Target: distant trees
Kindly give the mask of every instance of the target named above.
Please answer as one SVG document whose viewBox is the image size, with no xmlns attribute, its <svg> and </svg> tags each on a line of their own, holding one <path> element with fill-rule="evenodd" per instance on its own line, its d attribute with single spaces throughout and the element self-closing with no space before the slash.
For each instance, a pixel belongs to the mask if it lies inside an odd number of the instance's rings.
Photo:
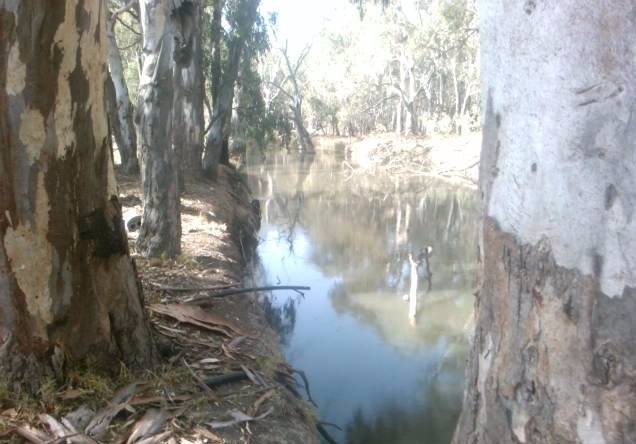
<svg viewBox="0 0 636 444">
<path fill-rule="evenodd" d="M 353 7 L 325 29 L 321 43 L 314 46 L 307 60 L 308 82 L 312 90 L 308 95 L 312 107 L 308 117 L 321 128 L 336 134 L 342 125 L 348 134 L 363 134 L 372 131 L 393 131 L 399 134 L 423 134 L 437 132 L 460 132 L 470 126 L 479 113 L 478 74 L 478 30 L 476 8 L 473 0 L 432 0 L 421 2 L 403 0 L 395 2 L 383 9 L 366 1 L 363 21 L 355 20 L 357 13 Z"/>
<path fill-rule="evenodd" d="M 286 42 L 284 47 L 279 48 L 280 57 L 278 61 L 277 69 L 273 80 L 269 82 L 270 86 L 274 88 L 276 92 L 276 99 L 282 102 L 291 112 L 291 121 L 293 122 L 301 151 L 309 153 L 314 152 L 314 146 L 309 133 L 305 125 L 305 119 L 302 106 L 305 92 L 301 85 L 301 69 L 307 56 L 311 50 L 309 44 L 303 48 L 295 60 L 291 59 Z"/>
</svg>

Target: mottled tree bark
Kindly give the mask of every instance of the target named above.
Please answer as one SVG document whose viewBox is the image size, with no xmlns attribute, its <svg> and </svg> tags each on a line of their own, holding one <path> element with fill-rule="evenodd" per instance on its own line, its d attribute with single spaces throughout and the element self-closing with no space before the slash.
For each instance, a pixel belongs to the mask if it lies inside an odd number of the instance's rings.
<svg viewBox="0 0 636 444">
<path fill-rule="evenodd" d="M 3 86 L 0 93 L 0 374 L 16 389 L 36 390 L 45 375 L 63 377 L 65 368 L 89 357 L 102 369 L 116 371 L 122 361 L 134 367 L 144 367 L 153 360 L 152 347 L 134 265 L 129 256 L 114 176 L 104 98 L 106 47 L 104 2 L 75 0 L 6 0 L 0 3 L 0 82 Z"/>
<path fill-rule="evenodd" d="M 199 0 L 193 1 L 184 1 L 179 9 L 175 12 L 177 20 L 174 34 L 179 46 L 175 50 L 173 73 L 174 77 L 173 122 L 173 142 L 176 155 L 179 160 L 181 189 L 183 189 L 183 176 L 189 174 L 200 174 L 202 166 L 201 161 L 203 146 L 204 117 L 203 116 L 204 80 L 202 68 L 202 53 L 201 26 L 202 8 Z"/>
<path fill-rule="evenodd" d="M 176 158 L 172 147 L 172 131 L 171 116 L 173 101 L 173 84 L 172 65 L 174 41 L 171 29 L 170 15 L 171 11 L 167 0 L 140 0 L 140 17 L 142 26 L 144 59 L 138 99 L 140 153 L 141 157 L 141 174 L 144 205 L 142 223 L 137 245 L 141 254 L 150 257 L 165 255 L 173 257 L 180 253 L 181 222 Z"/>
<path fill-rule="evenodd" d="M 634 5 L 632 1 L 600 2 L 588 0 L 564 0 L 559 2 L 491 1 L 481 1 L 483 97 L 486 101 L 480 185 L 485 210 L 481 243 L 483 280 L 477 302 L 477 323 L 469 367 L 463 410 L 453 442 L 460 443 L 597 443 L 612 444 L 636 442 L 636 145 L 636 70 Z"/>
<path fill-rule="evenodd" d="M 128 88 L 124 77 L 123 64 L 115 36 L 114 28 L 115 16 L 110 16 L 107 22 L 108 52 L 108 64 L 116 99 L 111 126 L 120 155 L 121 159 L 121 168 L 127 173 L 139 173 L 139 164 L 137 156 L 137 140 L 134 122 L 134 109 L 130 100 Z"/>
</svg>

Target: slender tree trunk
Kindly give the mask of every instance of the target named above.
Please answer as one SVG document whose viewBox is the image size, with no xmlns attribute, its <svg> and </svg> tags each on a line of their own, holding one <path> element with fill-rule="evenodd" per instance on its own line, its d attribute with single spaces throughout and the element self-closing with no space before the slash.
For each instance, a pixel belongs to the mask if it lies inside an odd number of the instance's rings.
<svg viewBox="0 0 636 444">
<path fill-rule="evenodd" d="M 173 87 L 172 64 L 174 39 L 170 29 L 170 13 L 168 6 L 161 0 L 140 0 L 140 16 L 143 33 L 144 64 L 140 81 L 138 110 L 139 116 L 139 137 L 141 152 L 141 172 L 144 206 L 142 223 L 137 245 L 140 252 L 146 256 L 153 257 L 165 254 L 171 257 L 178 255 L 180 251 L 181 224 L 180 219 L 180 206 L 175 156 L 172 147 L 172 136 L 171 113 L 173 101 Z"/>
<path fill-rule="evenodd" d="M 0 97 L 0 374 L 15 389 L 36 390 L 46 376 L 63 377 L 65 369 L 90 357 L 101 369 L 117 371 L 121 361 L 135 368 L 151 364 L 153 352 L 134 264 L 129 257 L 114 175 L 105 107 L 104 87 L 107 45 L 105 31 L 106 13 L 103 2 L 74 0 L 56 1 L 9 0 L 0 3 L 0 79 L 3 86 Z"/>
<path fill-rule="evenodd" d="M 401 97 L 400 97 L 395 106 L 395 134 L 400 135 L 402 132 L 402 101 Z"/>
<path fill-rule="evenodd" d="M 224 143 L 229 132 L 231 119 L 233 98 L 234 98 L 234 87 L 238 73 L 239 64 L 242 45 L 238 41 L 234 41 L 230 48 L 230 52 L 228 56 L 228 63 L 213 107 L 212 124 L 205 141 L 205 148 L 203 162 L 203 170 L 206 177 L 216 178 L 218 163 L 228 163 L 222 160 L 227 160 L 224 155 Z"/>
<path fill-rule="evenodd" d="M 139 173 L 139 163 L 137 157 L 137 141 L 134 123 L 134 111 L 133 106 L 130 100 L 128 88 L 124 76 L 122 60 L 117 44 L 114 31 L 114 18 L 110 16 L 107 22 L 108 54 L 108 63 L 110 74 L 114 88 L 116 100 L 116 104 L 114 116 L 117 119 L 112 119 L 112 126 L 115 138 L 120 155 L 122 168 L 127 173 Z"/>
<path fill-rule="evenodd" d="M 458 66 L 457 57 L 458 56 L 454 56 L 452 60 L 451 67 L 452 78 L 453 82 L 454 102 L 453 117 L 452 115 L 453 125 L 453 132 L 456 134 L 461 134 L 461 116 L 460 112 L 461 108 L 461 104 L 459 84 L 457 73 Z"/>
<path fill-rule="evenodd" d="M 219 94 L 222 72 L 221 43 L 223 10 L 226 0 L 213 0 L 212 40 L 213 53 L 213 57 L 211 69 L 211 85 L 212 105 L 214 106 Z"/>
<path fill-rule="evenodd" d="M 304 153 L 313 153 L 315 150 L 311 137 L 308 131 L 304 125 L 304 119 L 302 113 L 301 103 L 300 102 L 295 106 L 291 107 L 294 124 L 296 128 L 297 135 L 301 149 Z"/>
<path fill-rule="evenodd" d="M 251 36 L 254 23 L 256 19 L 259 0 L 243 0 L 238 7 L 242 12 L 241 16 L 238 20 L 237 36 L 229 42 L 229 52 L 225 68 L 221 77 L 220 83 L 216 87 L 216 93 L 214 97 L 212 121 L 211 128 L 205 140 L 203 163 L 203 174 L 212 179 L 216 178 L 218 163 L 229 164 L 229 138 L 231 129 L 232 107 L 234 99 L 234 91 L 244 47 Z"/>
<path fill-rule="evenodd" d="M 483 95 L 486 105 L 480 186 L 485 210 L 481 243 L 483 280 L 477 302 L 477 323 L 469 367 L 463 410 L 453 442 L 460 443 L 636 443 L 636 221 L 634 210 L 636 206 L 636 108 L 636 70 L 634 4 L 630 1 L 563 0 L 559 2 L 501 2 L 481 1 Z"/>
<path fill-rule="evenodd" d="M 177 33 L 181 48 L 176 58 L 173 71 L 174 79 L 173 124 L 173 142 L 176 155 L 179 160 L 181 189 L 183 189 L 183 177 L 187 174 L 199 174 L 201 170 L 201 159 L 203 148 L 203 131 L 204 119 L 203 115 L 204 83 L 202 67 L 201 17 L 202 13 L 200 0 L 183 2 L 181 7 L 178 11 L 179 16 Z"/>
</svg>

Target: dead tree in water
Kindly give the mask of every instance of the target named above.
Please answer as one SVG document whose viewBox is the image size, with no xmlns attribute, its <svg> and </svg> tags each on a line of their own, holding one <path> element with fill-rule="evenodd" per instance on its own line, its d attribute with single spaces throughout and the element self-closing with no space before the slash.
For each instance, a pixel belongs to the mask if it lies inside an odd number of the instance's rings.
<svg viewBox="0 0 636 444">
<path fill-rule="evenodd" d="M 304 124 L 304 119 L 302 111 L 303 95 L 298 79 L 300 69 L 304 61 L 310 50 L 310 46 L 306 46 L 301 52 L 295 63 L 292 63 L 289 57 L 287 42 L 284 48 L 279 49 L 284 59 L 285 65 L 287 72 L 287 76 L 280 84 L 272 83 L 272 85 L 279 90 L 279 92 L 289 100 L 289 105 L 292 115 L 292 119 L 296 128 L 298 141 L 302 151 L 308 153 L 313 153 L 315 149 L 309 133 Z M 291 83 L 292 90 L 288 91 L 286 87 L 287 82 Z"/>
<path fill-rule="evenodd" d="M 410 324 L 414 326 L 416 324 L 417 306 L 417 294 L 420 281 L 422 277 L 426 277 L 428 284 L 427 291 L 430 291 L 432 284 L 432 274 L 430 268 L 429 257 L 432 252 L 432 247 L 428 246 L 419 253 L 416 259 L 414 259 L 412 253 L 409 253 L 408 257 L 410 265 L 410 284 L 408 297 L 409 303 L 409 309 L 408 316 Z"/>
</svg>

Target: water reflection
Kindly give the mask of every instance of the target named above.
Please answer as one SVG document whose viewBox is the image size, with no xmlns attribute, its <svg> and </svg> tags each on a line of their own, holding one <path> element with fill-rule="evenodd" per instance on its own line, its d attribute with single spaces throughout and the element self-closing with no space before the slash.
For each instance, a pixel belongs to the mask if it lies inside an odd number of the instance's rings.
<svg viewBox="0 0 636 444">
<path fill-rule="evenodd" d="M 334 433 L 341 442 L 358 443 L 448 442 L 459 410 L 463 373 L 476 279 L 475 274 L 477 201 L 474 191 L 446 187 L 421 178 L 384 178 L 342 174 L 342 160 L 324 153 L 303 156 L 281 153 L 262 163 L 250 163 L 250 186 L 260 200 L 263 218 L 259 251 L 264 279 L 271 283 L 311 285 L 312 289 L 304 299 L 270 295 L 268 312 L 283 341 L 288 361 L 308 374 L 322 420 L 339 424 L 346 432 Z M 432 248 L 428 270 L 420 276 L 419 307 L 415 326 L 408 323 L 408 304 L 403 298 L 409 291 L 411 269 L 409 259 L 428 247 Z"/>
</svg>

